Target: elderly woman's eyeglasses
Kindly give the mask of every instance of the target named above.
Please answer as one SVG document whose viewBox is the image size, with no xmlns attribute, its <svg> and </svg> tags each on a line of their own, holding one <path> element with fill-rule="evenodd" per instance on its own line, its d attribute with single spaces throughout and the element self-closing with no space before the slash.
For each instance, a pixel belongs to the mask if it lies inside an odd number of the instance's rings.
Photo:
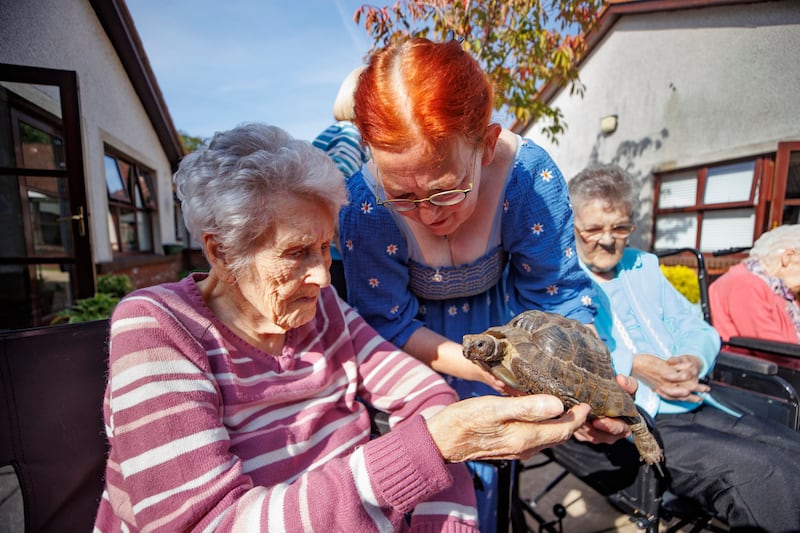
<svg viewBox="0 0 800 533">
<path fill-rule="evenodd" d="M 429 202 L 431 205 L 444 207 L 457 205 L 464 201 L 469 193 L 473 191 L 473 182 L 471 181 L 466 189 L 455 189 L 438 192 L 421 199 L 391 199 L 381 200 L 376 192 L 376 204 L 390 208 L 398 212 L 407 212 L 416 209 L 417 205 L 423 202 Z M 474 162 L 477 151 L 477 146 L 472 155 L 473 161 L 473 176 L 474 174 Z"/>
<path fill-rule="evenodd" d="M 575 227 L 578 232 L 583 239 L 588 242 L 599 242 L 607 232 L 615 239 L 626 239 L 632 234 L 635 228 L 634 224 L 618 224 L 610 227 L 591 227 L 583 229 L 577 227 L 577 224 Z"/>
</svg>

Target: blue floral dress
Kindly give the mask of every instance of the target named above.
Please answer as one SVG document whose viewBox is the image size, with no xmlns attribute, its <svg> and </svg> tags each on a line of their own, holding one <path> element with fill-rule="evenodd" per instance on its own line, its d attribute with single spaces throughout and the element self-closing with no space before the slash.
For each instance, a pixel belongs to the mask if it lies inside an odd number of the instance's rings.
<svg viewBox="0 0 800 533">
<path fill-rule="evenodd" d="M 595 312 L 591 282 L 579 265 L 574 240 L 573 217 L 565 180 L 548 154 L 531 140 L 520 139 L 515 159 L 496 213 L 486 253 L 472 264 L 436 268 L 423 263 L 419 248 L 403 217 L 387 208 L 376 205 L 374 180 L 364 168 L 347 182 L 350 202 L 340 213 L 341 242 L 349 302 L 383 337 L 402 347 L 417 328 L 424 326 L 458 343 L 465 334 L 479 333 L 489 327 L 504 324 L 517 313 L 530 309 L 554 312 L 586 323 L 592 322 Z M 488 385 L 447 377 L 462 398 L 494 392 Z"/>
<path fill-rule="evenodd" d="M 555 312 L 585 323 L 592 322 L 595 314 L 592 283 L 579 264 L 575 247 L 572 212 L 565 180 L 547 152 L 530 140 L 518 139 L 518 149 L 494 218 L 491 234 L 485 254 L 470 264 L 438 268 L 424 263 L 419 246 L 403 217 L 385 207 L 376 205 L 375 182 L 365 166 L 348 180 L 349 204 L 340 211 L 340 236 L 349 303 L 385 338 L 401 348 L 417 328 L 424 326 L 460 344 L 464 335 L 481 332 L 490 327 L 504 324 L 517 313 L 530 309 Z M 492 465 L 471 461 L 468 466 L 475 478 L 481 532 L 494 533 L 497 518 L 498 474 Z M 462 398 L 497 393 L 484 383 L 443 376 Z"/>
</svg>

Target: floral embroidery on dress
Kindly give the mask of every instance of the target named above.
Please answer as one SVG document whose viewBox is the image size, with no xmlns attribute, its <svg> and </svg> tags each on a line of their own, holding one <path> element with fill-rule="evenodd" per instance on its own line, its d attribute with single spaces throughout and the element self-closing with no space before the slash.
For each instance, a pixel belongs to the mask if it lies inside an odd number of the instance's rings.
<svg viewBox="0 0 800 533">
<path fill-rule="evenodd" d="M 362 213 L 366 214 L 370 214 L 372 212 L 373 208 L 372 204 L 367 201 L 365 201 L 361 203 L 361 209 Z"/>
<path fill-rule="evenodd" d="M 541 171 L 539 175 L 545 182 L 549 182 L 553 177 L 552 172 L 548 169 Z"/>
<path fill-rule="evenodd" d="M 557 285 L 553 284 L 549 286 L 548 286 L 546 290 L 548 294 L 552 296 L 553 295 L 557 294 L 559 289 L 558 289 Z"/>
<path fill-rule="evenodd" d="M 353 241 L 349 239 L 345 241 L 345 247 L 348 249 L 346 250 L 352 251 L 353 249 Z"/>
<path fill-rule="evenodd" d="M 377 278 L 373 277 L 368 280 L 369 285 L 373 288 L 377 288 L 378 287 L 380 282 L 379 281 Z"/>
<path fill-rule="evenodd" d="M 468 313 L 470 310 L 470 306 L 468 302 L 465 302 L 462 306 L 462 312 L 464 313 Z"/>
<path fill-rule="evenodd" d="M 451 316 L 456 316 L 458 312 L 457 307 L 453 305 L 448 308 L 448 314 Z"/>
<path fill-rule="evenodd" d="M 508 212 L 509 208 L 509 203 L 508 199 L 505 199 L 503 205 L 503 210 L 506 212 Z"/>
<path fill-rule="evenodd" d="M 581 301 L 584 306 L 588 307 L 592 305 L 592 299 L 589 295 L 585 295 L 581 297 Z"/>
<path fill-rule="evenodd" d="M 398 250 L 398 246 L 395 244 L 389 244 L 386 248 L 386 253 L 389 255 L 394 255 L 396 254 Z"/>
<path fill-rule="evenodd" d="M 396 315 L 399 310 L 399 305 L 395 305 L 390 309 L 390 313 L 394 315 L 395 313 Z"/>
<path fill-rule="evenodd" d="M 565 255 L 567 258 L 571 258 L 573 255 L 573 250 L 571 247 L 567 247 L 565 251 Z"/>
<path fill-rule="evenodd" d="M 529 264 L 523 262 L 522 267 L 526 272 L 531 272 L 532 268 Z"/>
<path fill-rule="evenodd" d="M 424 305 L 420 305 L 419 310 L 419 314 L 422 315 L 426 315 L 427 313 L 427 307 Z"/>
<path fill-rule="evenodd" d="M 544 229 L 544 227 L 542 223 L 535 223 L 531 228 L 532 233 L 536 235 L 538 235 L 542 233 Z"/>
</svg>

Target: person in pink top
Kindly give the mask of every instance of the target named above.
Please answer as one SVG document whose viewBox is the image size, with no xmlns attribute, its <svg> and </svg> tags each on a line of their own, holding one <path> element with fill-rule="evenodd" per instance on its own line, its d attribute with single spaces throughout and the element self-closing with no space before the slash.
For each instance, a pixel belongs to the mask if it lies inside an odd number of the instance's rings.
<svg viewBox="0 0 800 533">
<path fill-rule="evenodd" d="M 800 290 L 800 225 L 782 225 L 764 233 L 754 244 L 747 259 L 732 267 L 709 286 L 709 296 L 712 321 L 723 340 L 736 336 L 750 337 L 789 343 L 798 343 L 800 339 L 800 307 L 796 298 Z"/>
<path fill-rule="evenodd" d="M 520 458 L 565 441 L 585 423 L 590 408 L 583 404 L 564 412 L 563 404 L 553 396 L 485 397 L 456 402 L 456 394 L 433 370 L 383 339 L 330 287 L 330 249 L 338 209 L 345 201 L 344 184 L 338 169 L 325 153 L 273 126 L 249 124 L 215 135 L 209 145 L 183 158 L 175 178 L 186 226 L 202 247 L 212 269 L 207 273 L 195 273 L 177 282 L 139 289 L 120 301 L 111 318 L 108 386 L 104 400 L 104 416 L 110 452 L 94 531 L 277 531 L 423 531 L 478 531 L 473 485 L 463 460 Z M 388 414 L 391 432 L 372 439 L 367 405 Z M 592 425 L 598 439 L 617 439 L 626 434 L 624 423 L 610 420 L 605 428 Z"/>
</svg>

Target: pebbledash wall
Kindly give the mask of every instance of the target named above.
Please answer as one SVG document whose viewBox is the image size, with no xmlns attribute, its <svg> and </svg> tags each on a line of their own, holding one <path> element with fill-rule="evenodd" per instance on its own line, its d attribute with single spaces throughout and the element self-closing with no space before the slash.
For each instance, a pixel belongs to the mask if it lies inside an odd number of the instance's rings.
<svg viewBox="0 0 800 533">
<path fill-rule="evenodd" d="M 800 66 L 797 59 L 800 48 L 800 4 L 796 1 L 735 1 L 611 0 L 601 20 L 601 27 L 590 36 L 590 51 L 580 64 L 580 80 L 585 86 L 584 96 L 571 95 L 565 87 L 546 86 L 540 96 L 561 110 L 568 129 L 555 143 L 543 136 L 540 124 L 516 124 L 513 129 L 541 144 L 551 155 L 568 180 L 586 166 L 597 163 L 616 163 L 632 173 L 640 182 L 637 228 L 631 244 L 648 249 L 660 238 L 654 231 L 654 195 L 658 177 L 762 157 L 774 159 L 780 142 L 800 140 Z M 602 132 L 600 123 L 604 118 L 613 131 Z M 710 234 L 702 243 L 723 241 Z M 690 241 L 686 235 L 675 238 Z"/>
<path fill-rule="evenodd" d="M 163 246 L 179 243 L 185 238 L 176 227 L 171 177 L 183 152 L 180 142 L 136 31 L 123 0 L 24 0 L 0 0 L 0 63 L 75 71 L 78 78 L 84 165 L 93 259 L 98 273 L 117 272 L 129 274 L 138 287 L 174 278 L 184 266 L 182 254 L 166 255 Z M 122 154 L 153 173 L 155 185 L 156 210 L 152 215 L 152 252 L 140 254 L 115 254 L 112 248 L 108 219 L 109 208 L 103 155 L 110 150 Z M 6 90 L 14 92 L 48 113 L 58 116 L 60 111 L 53 94 L 35 87 L 3 84 Z"/>
</svg>

